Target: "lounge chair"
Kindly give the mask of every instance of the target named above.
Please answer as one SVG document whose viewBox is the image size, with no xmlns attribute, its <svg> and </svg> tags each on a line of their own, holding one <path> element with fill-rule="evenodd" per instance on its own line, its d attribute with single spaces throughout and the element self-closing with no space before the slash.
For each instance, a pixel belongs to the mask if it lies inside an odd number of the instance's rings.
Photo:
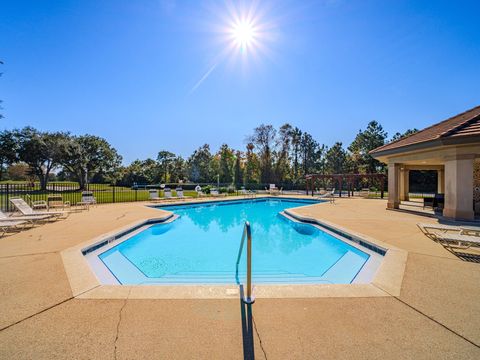
<svg viewBox="0 0 480 360">
<path fill-rule="evenodd" d="M 88 209 L 90 205 L 96 205 L 97 203 L 95 196 L 94 196 L 92 191 L 83 191 L 82 194 L 81 201 L 77 203 L 75 205 L 86 206 L 87 208 Z"/>
<path fill-rule="evenodd" d="M 467 249 L 471 247 L 480 247 L 480 228 L 476 227 L 453 226 L 437 224 L 423 224 L 419 223 L 417 225 L 422 232 L 424 234 L 431 239 L 441 244 L 450 249 Z"/>
<path fill-rule="evenodd" d="M 244 188 L 243 187 L 240 191 L 240 194 L 244 196 L 245 197 L 254 197 L 256 196 L 256 192 L 255 192 L 251 190 L 247 190 Z"/>
<path fill-rule="evenodd" d="M 280 194 L 281 193 L 281 189 L 278 189 L 275 184 L 270 184 L 269 187 L 269 189 L 265 188 L 266 192 L 270 194 L 271 195 L 276 196 Z"/>
<path fill-rule="evenodd" d="M 19 212 L 26 216 L 37 215 L 50 215 L 56 218 L 56 219 L 65 218 L 70 214 L 70 211 L 36 211 L 31 207 L 27 204 L 23 198 L 10 198 L 10 201 Z"/>
<path fill-rule="evenodd" d="M 162 198 L 158 196 L 158 190 L 154 190 L 152 189 L 150 190 L 149 191 L 149 200 L 154 202 L 163 200 Z"/>
<path fill-rule="evenodd" d="M 327 199 L 332 203 L 334 203 L 335 199 L 334 195 L 335 189 L 334 187 L 332 190 L 324 193 L 317 196 L 318 199 Z"/>
<path fill-rule="evenodd" d="M 185 199 L 188 197 L 184 195 L 183 190 L 182 188 L 176 188 L 176 192 L 178 200 L 179 199 Z"/>
<path fill-rule="evenodd" d="M 4 212 L 0 210 L 0 223 L 2 223 L 12 221 L 19 221 L 23 220 L 28 222 L 32 224 L 33 225 L 37 223 L 38 222 L 44 221 L 52 219 L 53 215 L 25 215 L 11 216 L 7 216 Z"/>
<path fill-rule="evenodd" d="M 172 192 L 170 188 L 165 188 L 164 191 L 164 200 L 173 200 L 177 199 L 177 197 L 173 197 L 172 194 Z"/>
<path fill-rule="evenodd" d="M 11 220 L 7 221 L 1 221 L 0 224 L 0 236 L 2 236 L 9 230 L 13 229 L 17 230 L 20 228 L 17 226 L 21 225 L 25 225 L 24 226 L 29 223 L 28 222 L 24 220 Z"/>
</svg>

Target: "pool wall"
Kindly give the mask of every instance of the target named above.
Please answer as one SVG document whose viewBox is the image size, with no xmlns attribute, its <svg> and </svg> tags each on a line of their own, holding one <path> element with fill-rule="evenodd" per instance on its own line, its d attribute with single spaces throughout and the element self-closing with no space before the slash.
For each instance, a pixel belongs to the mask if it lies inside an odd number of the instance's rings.
<svg viewBox="0 0 480 360">
<path fill-rule="evenodd" d="M 138 221 L 123 228 L 98 237 L 92 240 L 65 250 L 61 254 L 74 297 L 84 298 L 107 299 L 113 298 L 160 299 L 176 299 L 201 298 L 206 299 L 237 298 L 239 293 L 238 287 L 234 285 L 196 285 L 168 286 L 134 285 L 130 286 L 120 285 L 105 285 L 93 271 L 84 254 L 88 254 L 101 248 L 114 246 L 134 232 L 139 231 L 144 227 L 156 223 L 174 221 L 174 214 L 165 210 L 166 215 L 156 218 Z M 298 221 L 316 225 L 342 236 L 380 255 L 384 254 L 383 260 L 372 281 L 367 284 L 305 284 L 259 285 L 255 287 L 256 297 L 275 298 L 324 297 L 361 297 L 394 296 L 399 295 L 408 252 L 396 248 L 382 242 L 340 227 L 322 220 L 305 217 L 295 213 L 295 209 L 289 209 L 287 214 Z M 153 206 L 164 208 L 188 204 L 182 203 L 159 205 Z M 225 200 L 229 201 L 247 201 L 251 199 Z M 308 198 L 306 205 L 312 205 Z M 201 204 L 214 202 L 206 201 Z"/>
</svg>

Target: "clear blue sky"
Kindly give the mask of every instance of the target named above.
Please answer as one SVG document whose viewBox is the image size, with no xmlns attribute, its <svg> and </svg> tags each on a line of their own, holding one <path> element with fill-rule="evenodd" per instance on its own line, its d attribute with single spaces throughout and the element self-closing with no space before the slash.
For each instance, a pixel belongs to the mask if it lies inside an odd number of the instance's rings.
<svg viewBox="0 0 480 360">
<path fill-rule="evenodd" d="M 233 44 L 228 37 L 232 15 L 252 8 L 252 2 L 150 0 L 140 1 L 44 1 L 0 0 L 0 58 L 5 64 L 1 66 L 0 91 L 5 118 L 0 122 L 0 128 L 31 126 L 44 130 L 66 130 L 75 134 L 90 133 L 104 137 L 114 145 L 128 162 L 138 158 L 155 157 L 159 150 L 166 149 L 185 156 L 204 143 L 210 143 L 214 152 L 223 141 L 236 148 L 245 148 L 245 137 L 259 123 L 270 123 L 276 126 L 289 122 L 311 133 L 319 142 L 330 145 L 338 140 L 348 144 L 371 119 L 378 120 L 390 134 L 413 127 L 420 128 L 480 104 L 480 1 L 352 1 L 340 0 L 255 2 L 255 44 L 243 51 L 225 51 Z"/>
</svg>

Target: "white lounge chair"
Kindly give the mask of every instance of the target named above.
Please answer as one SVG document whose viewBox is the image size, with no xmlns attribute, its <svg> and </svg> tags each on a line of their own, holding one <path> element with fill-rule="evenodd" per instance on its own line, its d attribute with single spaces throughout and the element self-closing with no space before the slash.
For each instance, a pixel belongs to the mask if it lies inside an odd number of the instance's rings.
<svg viewBox="0 0 480 360">
<path fill-rule="evenodd" d="M 65 218 L 70 214 L 70 211 L 36 211 L 30 207 L 31 206 L 27 204 L 23 198 L 10 198 L 10 201 L 18 211 L 27 216 L 36 215 L 50 215 L 56 218 L 56 219 Z"/>
<path fill-rule="evenodd" d="M 476 227 L 454 226 L 435 224 L 425 224 L 419 223 L 417 225 L 422 232 L 424 234 L 431 239 L 441 244 L 450 249 L 467 249 L 471 247 L 480 247 L 480 228 Z"/>
<path fill-rule="evenodd" d="M 49 220 L 54 216 L 52 215 L 26 215 L 8 216 L 2 211 L 0 209 L 0 223 L 2 223 L 12 221 L 19 221 L 23 220 L 28 222 L 32 224 L 32 225 L 38 222 Z"/>
<path fill-rule="evenodd" d="M 97 203 L 95 196 L 94 196 L 92 191 L 84 191 L 82 192 L 81 201 L 76 204 L 82 206 L 82 205 L 87 207 L 87 209 L 92 205 L 96 205 Z"/>
<path fill-rule="evenodd" d="M 161 201 L 162 199 L 162 198 L 158 196 L 158 190 L 154 190 L 153 189 L 149 190 L 149 200 L 152 201 L 156 202 L 157 201 Z"/>
<path fill-rule="evenodd" d="M 173 196 L 172 197 L 172 192 L 170 188 L 165 188 L 164 191 L 164 200 L 174 200 L 178 198 Z"/>
<path fill-rule="evenodd" d="M 182 188 L 176 188 L 176 194 L 178 199 L 185 199 L 189 197 L 185 196 Z"/>
<path fill-rule="evenodd" d="M 334 203 L 335 199 L 334 196 L 335 188 L 331 189 L 333 190 L 324 193 L 317 196 L 318 199 L 327 199 L 332 203 Z"/>
<path fill-rule="evenodd" d="M 0 224 L 0 236 L 2 236 L 9 230 L 14 229 L 18 230 L 20 228 L 17 226 L 21 225 L 25 225 L 29 223 L 28 222 L 24 220 L 10 220 L 8 221 L 1 221 Z"/>
</svg>

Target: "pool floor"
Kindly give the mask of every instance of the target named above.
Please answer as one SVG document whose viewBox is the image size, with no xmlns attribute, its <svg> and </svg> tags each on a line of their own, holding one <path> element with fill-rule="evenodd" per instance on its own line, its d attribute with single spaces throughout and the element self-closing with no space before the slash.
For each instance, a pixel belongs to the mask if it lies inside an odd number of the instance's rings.
<svg viewBox="0 0 480 360">
<path fill-rule="evenodd" d="M 367 261 L 370 255 L 351 245 L 312 225 L 295 222 L 284 217 L 281 213 L 285 209 L 314 204 L 311 200 L 267 199 L 222 202 L 160 207 L 165 210 L 171 211 L 179 216 L 175 221 L 165 224 L 154 224 L 135 234 L 126 240 L 99 255 L 100 259 L 121 284 L 236 284 L 245 282 L 246 248 L 241 253 L 240 261 L 237 268 L 237 260 L 241 238 L 245 221 L 250 221 L 252 229 L 252 278 L 256 284 L 302 284 L 306 283 L 343 284 L 351 283 Z"/>
</svg>

